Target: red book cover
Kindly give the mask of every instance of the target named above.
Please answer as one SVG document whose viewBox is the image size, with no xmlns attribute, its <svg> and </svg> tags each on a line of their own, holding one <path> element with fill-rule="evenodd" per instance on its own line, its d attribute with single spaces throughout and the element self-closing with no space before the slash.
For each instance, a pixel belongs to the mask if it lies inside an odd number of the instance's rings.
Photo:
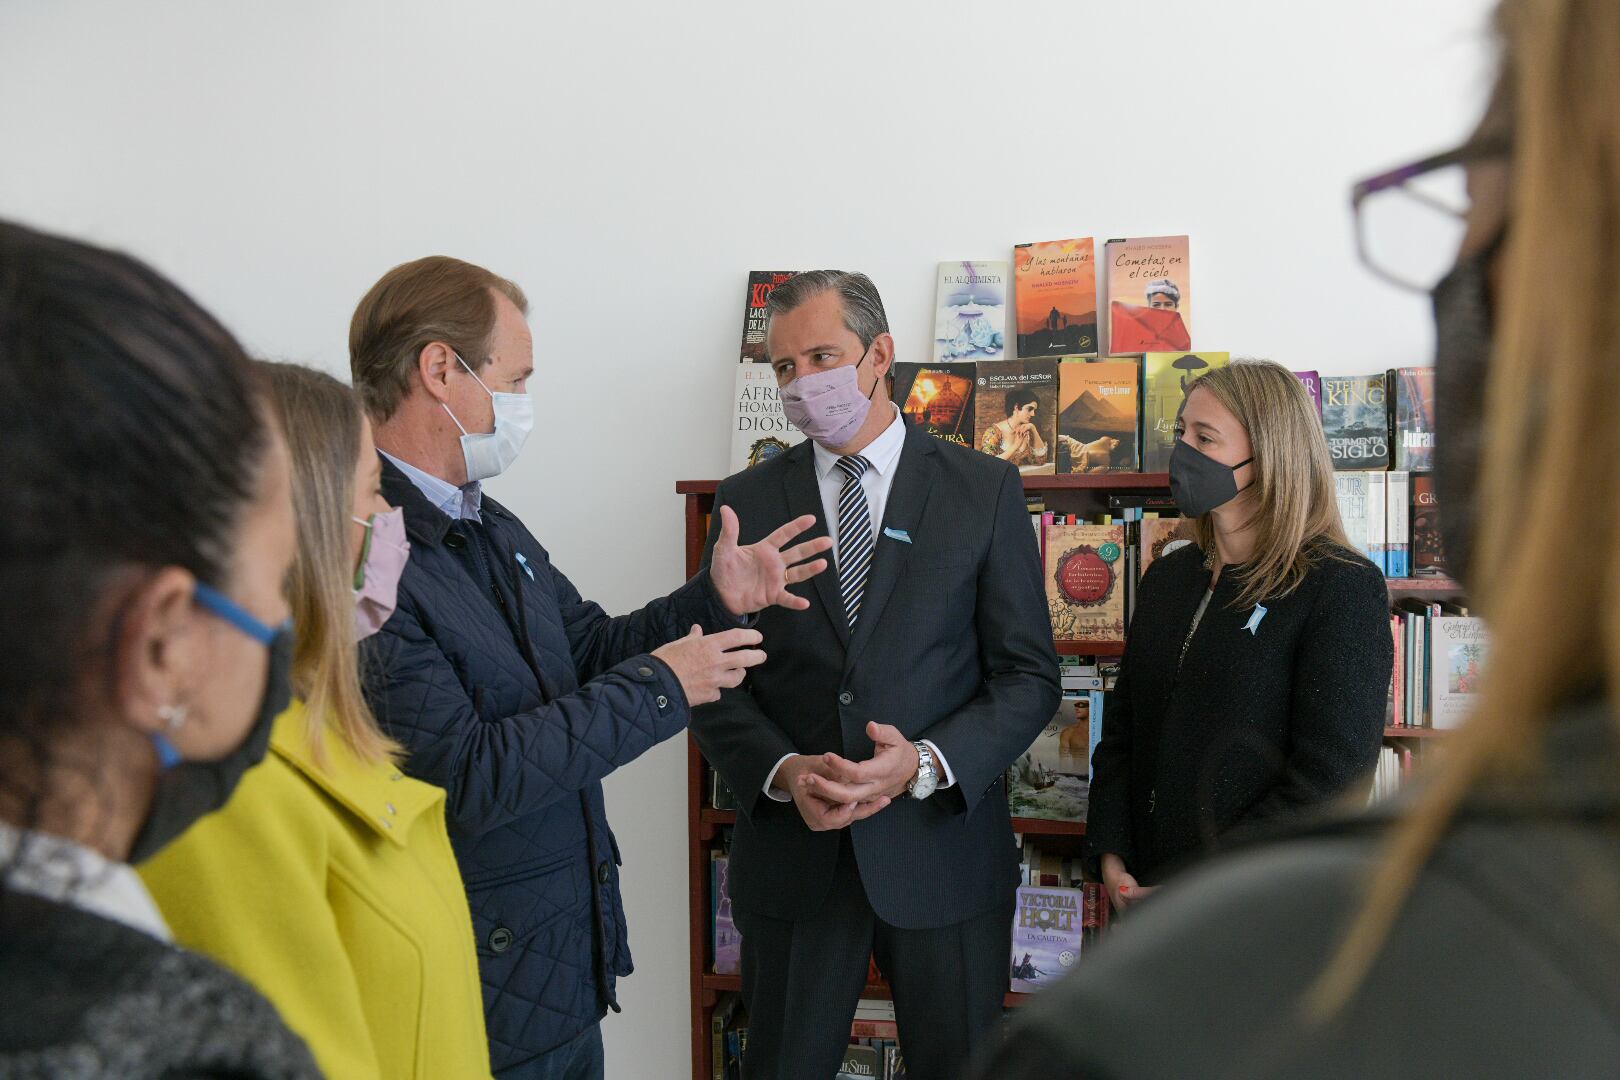
<svg viewBox="0 0 1620 1080">
<path fill-rule="evenodd" d="M 1115 355 L 1134 353 L 1184 351 L 1191 349 L 1190 335 L 1179 312 L 1116 301 L 1111 304 L 1112 334 L 1110 353 Z"/>
<path fill-rule="evenodd" d="M 764 340 L 765 308 L 768 296 L 773 289 L 793 276 L 797 272 L 783 271 L 750 271 L 748 278 L 748 283 L 744 326 L 741 347 L 741 362 L 766 363 Z"/>
</svg>

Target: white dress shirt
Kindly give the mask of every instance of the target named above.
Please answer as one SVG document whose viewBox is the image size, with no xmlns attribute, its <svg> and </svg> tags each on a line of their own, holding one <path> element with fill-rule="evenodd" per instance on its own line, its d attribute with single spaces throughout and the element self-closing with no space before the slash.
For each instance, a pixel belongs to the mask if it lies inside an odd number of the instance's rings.
<svg viewBox="0 0 1620 1080">
<path fill-rule="evenodd" d="M 45 833 L 24 831 L 0 822 L 0 866 L 9 866 L 3 883 L 18 892 L 61 903 L 128 926 L 165 942 L 172 940 L 171 932 L 140 878 L 128 864 L 110 861 L 95 851 L 71 841 Z"/>
<path fill-rule="evenodd" d="M 433 505 L 454 520 L 480 520 L 481 502 L 481 482 L 475 481 L 459 487 L 424 471 L 384 451 L 378 451 L 389 461 L 399 468 L 428 499 Z"/>
<path fill-rule="evenodd" d="M 905 442 L 906 427 L 899 407 L 890 402 L 894 419 L 860 454 L 869 464 L 860 481 L 867 500 L 874 540 L 881 536 L 884 511 Z M 836 466 L 840 456 L 815 442 L 812 447 L 825 524 L 836 549 L 838 537 L 838 502 L 846 474 Z M 931 741 L 922 740 L 932 753 L 941 779 L 940 787 L 949 787 L 955 784 L 954 776 L 939 749 Z M 791 802 L 791 796 L 773 789 L 774 779 L 783 762 L 796 755 L 789 754 L 780 759 L 767 776 L 763 793 L 777 802 Z M 836 575 L 838 569 L 834 566 L 824 572 Z"/>
</svg>

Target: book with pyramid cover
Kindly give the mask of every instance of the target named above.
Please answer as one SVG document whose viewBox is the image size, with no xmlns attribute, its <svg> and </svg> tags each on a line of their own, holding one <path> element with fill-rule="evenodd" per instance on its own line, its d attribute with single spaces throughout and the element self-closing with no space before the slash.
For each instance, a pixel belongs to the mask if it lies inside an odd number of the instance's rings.
<svg viewBox="0 0 1620 1080">
<path fill-rule="evenodd" d="M 1057 473 L 1133 473 L 1139 469 L 1138 445 L 1140 368 L 1135 359 L 1111 359 L 1092 362 L 1066 361 L 1059 363 L 1057 458 Z"/>
</svg>

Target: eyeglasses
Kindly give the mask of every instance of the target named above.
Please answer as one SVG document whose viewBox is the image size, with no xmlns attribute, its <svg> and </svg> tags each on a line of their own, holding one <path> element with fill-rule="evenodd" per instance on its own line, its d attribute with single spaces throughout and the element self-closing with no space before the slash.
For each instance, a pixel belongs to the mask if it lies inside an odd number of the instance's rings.
<svg viewBox="0 0 1620 1080">
<path fill-rule="evenodd" d="M 1355 220 L 1359 259 L 1375 274 L 1398 287 L 1428 293 L 1453 266 L 1466 229 L 1470 203 L 1467 186 L 1467 167 L 1476 162 L 1506 157 L 1511 149 L 1506 137 L 1478 140 L 1461 147 L 1366 179 L 1353 186 L 1351 199 Z"/>
</svg>

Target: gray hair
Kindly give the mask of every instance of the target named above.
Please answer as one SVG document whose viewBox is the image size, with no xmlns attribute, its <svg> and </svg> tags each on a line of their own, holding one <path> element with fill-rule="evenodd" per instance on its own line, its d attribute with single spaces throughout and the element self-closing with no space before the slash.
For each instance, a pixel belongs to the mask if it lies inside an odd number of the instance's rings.
<svg viewBox="0 0 1620 1080">
<path fill-rule="evenodd" d="M 864 348 L 869 348 L 877 336 L 889 332 L 889 325 L 881 298 L 873 282 L 863 273 L 834 270 L 815 270 L 798 273 L 773 289 L 767 298 L 765 332 L 767 337 L 773 317 L 793 311 L 815 297 L 830 291 L 838 293 L 842 302 L 844 326 L 859 338 Z"/>
<path fill-rule="evenodd" d="M 1150 300 L 1153 295 L 1160 293 L 1168 295 L 1174 304 L 1179 304 L 1181 297 L 1180 289 L 1168 278 L 1160 278 L 1150 282 L 1146 289 L 1146 295 Z"/>
</svg>

